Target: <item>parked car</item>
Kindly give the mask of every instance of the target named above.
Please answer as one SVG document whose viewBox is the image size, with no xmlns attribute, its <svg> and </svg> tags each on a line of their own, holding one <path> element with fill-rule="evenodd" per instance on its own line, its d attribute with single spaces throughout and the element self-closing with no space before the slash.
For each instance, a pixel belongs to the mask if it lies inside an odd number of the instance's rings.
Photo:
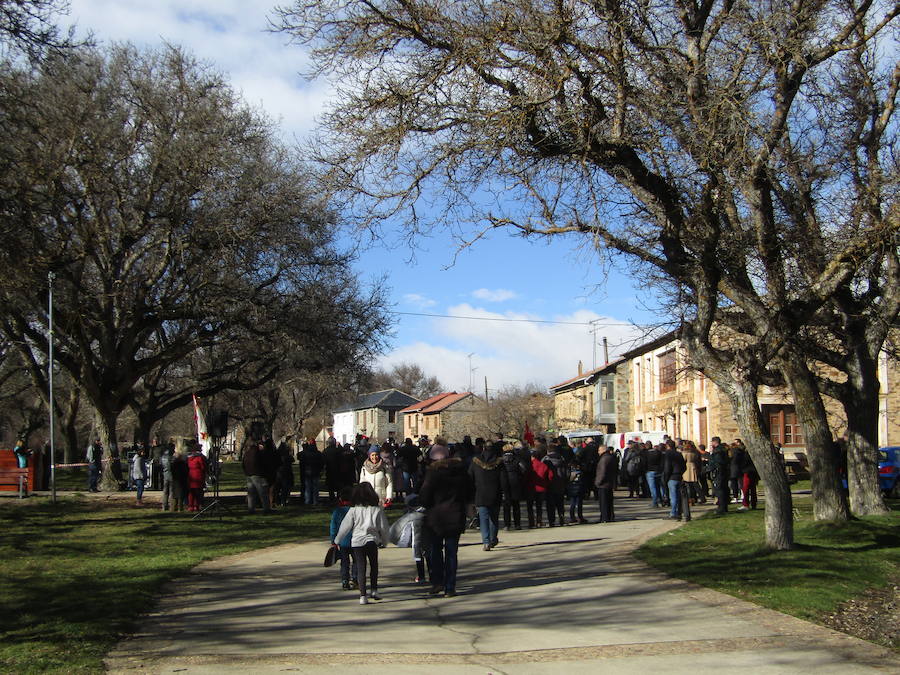
<svg viewBox="0 0 900 675">
<path fill-rule="evenodd" d="M 900 446 L 888 446 L 879 449 L 880 456 L 879 463 L 879 484 L 885 495 L 889 497 L 900 499 Z"/>
<path fill-rule="evenodd" d="M 888 446 L 879 448 L 879 486 L 885 496 L 896 499 L 900 499 L 900 446 Z M 846 476 L 842 479 L 842 483 L 845 489 L 849 486 Z"/>
</svg>

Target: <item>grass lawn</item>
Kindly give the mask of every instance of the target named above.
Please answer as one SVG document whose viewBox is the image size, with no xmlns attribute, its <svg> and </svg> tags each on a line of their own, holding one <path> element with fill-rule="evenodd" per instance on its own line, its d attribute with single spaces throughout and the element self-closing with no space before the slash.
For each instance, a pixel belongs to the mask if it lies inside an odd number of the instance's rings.
<svg viewBox="0 0 900 675">
<path fill-rule="evenodd" d="M 672 576 L 683 579 L 804 619 L 820 623 L 844 601 L 857 597 L 872 588 L 882 588 L 900 579 L 900 501 L 889 502 L 893 512 L 886 516 L 863 518 L 840 526 L 812 521 L 812 504 L 810 499 L 795 498 L 795 548 L 787 552 L 774 552 L 764 549 L 764 514 L 762 510 L 739 513 L 732 511 L 725 517 L 706 516 L 648 542 L 636 552 L 637 557 Z"/>
<path fill-rule="evenodd" d="M 64 499 L 54 506 L 42 497 L 25 500 L 0 500 L 0 638 L 0 673 L 58 672 L 103 672 L 102 658 L 120 636 L 135 628 L 138 615 L 150 610 L 161 584 L 184 573 L 203 560 L 277 544 L 313 539 L 327 540 L 330 511 L 326 506 L 311 512 L 292 505 L 267 516 L 250 516 L 237 504 L 233 516 L 193 521 L 186 513 L 164 513 L 155 509 L 82 498 Z"/>
</svg>

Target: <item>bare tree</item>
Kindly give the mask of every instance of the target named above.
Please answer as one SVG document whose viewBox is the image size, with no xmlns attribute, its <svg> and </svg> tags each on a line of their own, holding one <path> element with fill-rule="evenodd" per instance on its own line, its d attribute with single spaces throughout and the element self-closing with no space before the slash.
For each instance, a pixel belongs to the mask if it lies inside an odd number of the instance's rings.
<svg viewBox="0 0 900 675">
<path fill-rule="evenodd" d="M 348 200 L 361 226 L 373 226 L 403 212 L 409 237 L 433 225 L 469 217 L 475 228 L 466 232 L 464 243 L 476 241 L 486 227 L 511 227 L 530 236 L 583 235 L 602 255 L 625 255 L 664 279 L 678 294 L 671 308 L 694 366 L 713 380 L 731 400 L 742 434 L 767 486 L 766 543 L 774 549 L 790 548 L 793 539 L 790 494 L 757 402 L 757 389 L 793 350 L 792 335 L 822 318 L 822 311 L 840 291 L 859 282 L 856 272 L 896 238 L 899 219 L 889 217 L 896 182 L 895 124 L 891 122 L 900 72 L 879 42 L 895 37 L 898 6 L 887 3 L 683 2 L 540 3 L 532 1 L 446 3 L 441 0 L 337 0 L 294 3 L 278 10 L 276 27 L 313 46 L 314 74 L 330 72 L 341 85 L 317 145 L 328 183 Z M 818 518 L 841 519 L 848 515 L 829 449 L 811 444 Z M 838 155 L 854 139 L 869 139 L 869 173 L 881 177 L 866 189 L 850 189 L 852 169 Z M 870 80 L 874 96 L 868 109 L 856 110 L 854 93 L 827 87 L 848 71 Z M 814 401 L 803 400 L 806 372 L 784 372 L 805 422 L 818 417 Z M 715 341 L 714 326 L 725 323 L 747 338 L 725 344 Z M 422 197 L 444 204 L 443 212 L 413 208 Z"/>
<path fill-rule="evenodd" d="M 401 363 L 395 365 L 389 370 L 378 370 L 373 372 L 370 377 L 364 380 L 364 387 L 373 391 L 394 388 L 422 400 L 429 398 L 445 390 L 436 376 L 429 376 L 420 365 L 412 363 Z"/>
<path fill-rule="evenodd" d="M 46 280 L 48 271 L 55 272 L 55 354 L 57 362 L 76 379 L 96 413 L 101 440 L 108 446 L 116 442 L 118 416 L 134 403 L 138 382 L 149 392 L 152 378 L 201 350 L 216 349 L 217 359 L 251 343 L 270 358 L 255 361 L 262 374 L 271 367 L 276 340 L 289 344 L 313 367 L 324 368 L 351 354 L 344 341 L 332 339 L 322 315 L 344 304 L 352 315 L 359 289 L 340 277 L 346 259 L 334 245 L 336 225 L 329 211 L 313 197 L 303 172 L 276 141 L 269 122 L 243 104 L 221 77 L 174 47 L 144 54 L 124 45 L 104 51 L 89 49 L 46 59 L 35 72 L 8 65 L 0 76 L 5 144 L 0 147 L 0 183 L 8 197 L 0 216 L 0 228 L 9 240 L 0 256 L 17 272 L 0 282 L 4 334 L 29 344 L 47 360 Z M 365 309 L 378 299 L 374 291 Z"/>
</svg>

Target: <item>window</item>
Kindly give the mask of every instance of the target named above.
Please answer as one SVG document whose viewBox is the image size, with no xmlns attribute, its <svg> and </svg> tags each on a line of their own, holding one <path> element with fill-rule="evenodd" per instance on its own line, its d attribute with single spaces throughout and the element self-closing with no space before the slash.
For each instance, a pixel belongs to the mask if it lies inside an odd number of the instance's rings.
<svg viewBox="0 0 900 675">
<path fill-rule="evenodd" d="M 659 356 L 659 393 L 661 394 L 670 392 L 675 390 L 676 386 L 676 362 L 674 349 Z"/>
<path fill-rule="evenodd" d="M 784 446 L 798 446 L 804 444 L 802 427 L 798 420 L 794 406 L 765 406 L 764 409 L 769 421 L 770 438 L 773 443 L 780 443 Z"/>
<path fill-rule="evenodd" d="M 392 410 L 388 411 L 388 423 L 396 423 L 396 412 L 395 410 Z"/>
</svg>

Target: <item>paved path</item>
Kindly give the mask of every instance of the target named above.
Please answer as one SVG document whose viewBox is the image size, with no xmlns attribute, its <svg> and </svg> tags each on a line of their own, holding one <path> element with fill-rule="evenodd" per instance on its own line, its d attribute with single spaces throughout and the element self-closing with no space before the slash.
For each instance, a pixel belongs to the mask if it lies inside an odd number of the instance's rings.
<svg viewBox="0 0 900 675">
<path fill-rule="evenodd" d="M 616 523 L 501 532 L 501 545 L 485 553 L 475 532 L 464 535 L 460 552 L 459 596 L 433 599 L 411 581 L 416 574 L 409 549 L 386 548 L 381 551 L 381 602 L 360 607 L 355 592 L 340 591 L 337 569 L 321 567 L 326 543 L 281 546 L 204 563 L 184 579 L 170 586 L 157 611 L 147 617 L 140 633 L 119 644 L 106 661 L 112 673 L 324 673 L 338 667 L 343 674 L 554 673 L 664 673 L 752 672 L 756 675 L 811 672 L 817 674 L 900 673 L 896 655 L 875 645 L 723 595 L 662 576 L 628 555 L 642 541 L 678 526 L 641 501 L 618 499 Z"/>
</svg>

